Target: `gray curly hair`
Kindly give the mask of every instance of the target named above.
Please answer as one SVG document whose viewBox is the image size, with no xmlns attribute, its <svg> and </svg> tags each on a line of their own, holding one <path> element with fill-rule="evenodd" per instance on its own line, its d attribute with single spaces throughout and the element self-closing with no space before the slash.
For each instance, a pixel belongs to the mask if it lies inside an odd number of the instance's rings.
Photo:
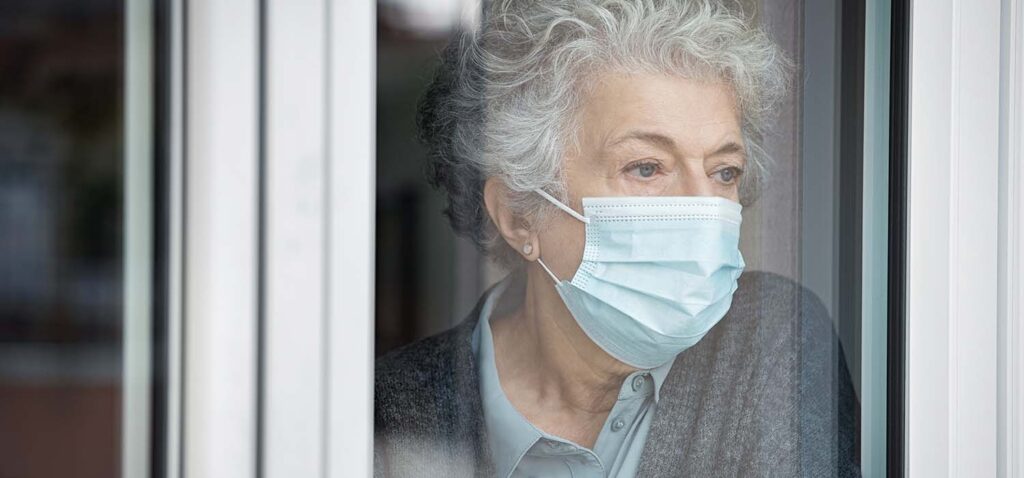
<svg viewBox="0 0 1024 478">
<path fill-rule="evenodd" d="M 446 213 L 455 232 L 468 237 L 500 263 L 510 267 L 522 259 L 502 240 L 486 212 L 483 197 L 484 180 L 496 176 L 508 187 L 508 207 L 530 224 L 539 225 L 552 206 L 532 191 L 540 188 L 567 202 L 561 163 L 567 151 L 576 151 L 579 127 L 576 111 L 602 72 L 654 72 L 731 84 L 740 111 L 748 164 L 740 183 L 741 202 L 748 205 L 756 198 L 770 160 L 761 144 L 769 118 L 787 91 L 790 62 L 764 32 L 739 13 L 714 0 L 498 0 L 477 31 L 461 32 L 442 53 L 442 63 L 419 106 L 417 121 L 421 139 L 429 149 L 428 180 L 447 195 Z"/>
</svg>

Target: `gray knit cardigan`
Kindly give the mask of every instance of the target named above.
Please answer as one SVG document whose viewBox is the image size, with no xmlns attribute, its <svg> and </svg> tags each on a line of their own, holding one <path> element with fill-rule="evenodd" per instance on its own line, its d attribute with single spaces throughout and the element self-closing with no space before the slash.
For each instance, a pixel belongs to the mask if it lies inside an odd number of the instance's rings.
<svg viewBox="0 0 1024 478">
<path fill-rule="evenodd" d="M 729 313 L 699 343 L 679 355 L 661 389 L 660 398 L 642 455 L 638 477 L 762 476 L 859 476 L 859 406 L 833 325 L 819 299 L 791 280 L 773 274 L 750 272 L 742 276 Z M 375 382 L 375 477 L 432 477 L 495 476 L 484 420 L 471 338 L 482 302 L 455 328 L 389 353 L 377 360 Z"/>
</svg>

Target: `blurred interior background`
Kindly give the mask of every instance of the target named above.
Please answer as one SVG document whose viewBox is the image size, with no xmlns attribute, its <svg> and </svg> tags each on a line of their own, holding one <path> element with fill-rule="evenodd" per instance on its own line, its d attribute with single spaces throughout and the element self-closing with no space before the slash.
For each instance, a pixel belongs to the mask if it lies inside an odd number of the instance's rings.
<svg viewBox="0 0 1024 478">
<path fill-rule="evenodd" d="M 120 458 L 120 400 L 122 308 L 122 187 L 123 2 L 113 0 L 6 0 L 0 4 L 0 477 L 74 476 L 83 477 L 116 477 Z"/>
</svg>

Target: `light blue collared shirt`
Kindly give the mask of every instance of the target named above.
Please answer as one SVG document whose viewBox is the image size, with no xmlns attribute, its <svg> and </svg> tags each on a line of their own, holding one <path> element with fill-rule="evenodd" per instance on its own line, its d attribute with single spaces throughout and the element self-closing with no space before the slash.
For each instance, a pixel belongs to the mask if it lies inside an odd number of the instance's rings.
<svg viewBox="0 0 1024 478">
<path fill-rule="evenodd" d="M 493 289 L 483 305 L 478 323 L 474 332 L 472 344 L 477 360 L 484 419 L 487 429 L 491 451 L 498 477 L 618 477 L 635 476 L 659 397 L 660 388 L 671 368 L 673 361 L 652 370 L 639 370 L 627 376 L 622 385 L 617 399 L 592 449 L 544 432 L 528 421 L 510 402 L 502 389 L 496 369 L 492 336 L 489 321 L 497 303 L 512 281 L 511 274 Z"/>
</svg>

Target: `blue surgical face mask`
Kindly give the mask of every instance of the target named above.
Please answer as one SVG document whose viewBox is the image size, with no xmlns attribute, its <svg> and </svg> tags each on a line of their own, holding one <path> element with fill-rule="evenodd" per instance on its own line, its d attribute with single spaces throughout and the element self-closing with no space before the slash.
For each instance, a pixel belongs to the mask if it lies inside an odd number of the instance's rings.
<svg viewBox="0 0 1024 478">
<path fill-rule="evenodd" d="M 719 197 L 616 197 L 584 198 L 582 215 L 539 189 L 540 195 L 585 224 L 586 239 L 582 262 L 571 280 L 559 280 L 543 261 L 537 260 L 556 283 L 556 289 L 572 315 L 589 338 L 610 355 L 627 364 L 640 369 L 654 368 L 666 363 L 701 339 L 727 312 L 745 264 L 738 248 L 742 209 L 738 203 Z"/>
</svg>

